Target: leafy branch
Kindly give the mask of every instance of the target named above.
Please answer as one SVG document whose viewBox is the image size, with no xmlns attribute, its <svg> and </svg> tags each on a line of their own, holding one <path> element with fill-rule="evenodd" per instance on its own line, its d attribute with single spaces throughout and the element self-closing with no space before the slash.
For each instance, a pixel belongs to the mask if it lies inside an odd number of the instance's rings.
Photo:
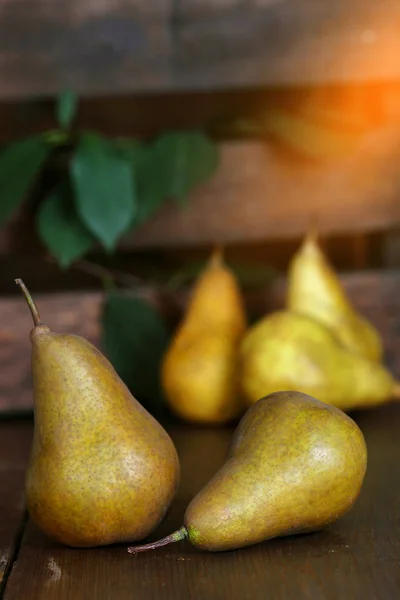
<svg viewBox="0 0 400 600">
<path fill-rule="evenodd" d="M 190 192 L 194 187 L 211 177 L 218 167 L 219 157 L 216 145 L 201 131 L 170 131 L 147 143 L 131 138 L 108 138 L 95 131 L 76 131 L 72 126 L 77 115 L 78 99 L 72 92 L 66 91 L 57 99 L 56 112 L 59 128 L 16 141 L 0 151 L 0 185 L 2 192 L 0 207 L 0 225 L 5 224 L 28 197 L 37 179 L 51 169 L 51 159 L 62 149 L 68 150 L 68 163 L 50 190 L 42 195 L 35 213 L 35 220 L 38 236 L 61 267 L 66 268 L 98 245 L 107 253 L 113 252 L 123 236 L 134 231 L 155 214 L 165 202 L 176 201 L 182 207 L 187 204 Z"/>
</svg>

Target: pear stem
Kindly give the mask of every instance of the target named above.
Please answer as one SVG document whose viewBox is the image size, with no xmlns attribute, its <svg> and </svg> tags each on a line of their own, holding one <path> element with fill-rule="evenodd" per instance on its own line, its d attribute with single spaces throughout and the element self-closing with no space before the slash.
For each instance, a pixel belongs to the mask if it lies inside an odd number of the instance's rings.
<svg viewBox="0 0 400 600">
<path fill-rule="evenodd" d="M 183 525 L 180 529 L 164 538 L 161 539 L 155 542 L 139 546 L 132 546 L 127 549 L 129 553 L 134 554 L 144 552 L 150 550 L 156 549 L 163 546 L 182 540 L 186 538 L 188 534 L 187 530 Z"/>
<path fill-rule="evenodd" d="M 307 241 L 315 244 L 318 243 L 319 237 L 318 223 L 319 221 L 318 215 L 319 214 L 315 213 L 311 215 L 310 224 L 306 237 Z"/>
<path fill-rule="evenodd" d="M 28 289 L 24 283 L 22 279 L 18 278 L 19 279 L 15 279 L 15 284 L 19 285 L 24 295 L 29 307 L 35 326 L 43 325 L 37 308 Z"/>
<path fill-rule="evenodd" d="M 222 244 L 219 244 L 214 247 L 209 263 L 209 267 L 210 266 L 214 268 L 223 266 L 224 260 L 224 249 Z"/>
</svg>

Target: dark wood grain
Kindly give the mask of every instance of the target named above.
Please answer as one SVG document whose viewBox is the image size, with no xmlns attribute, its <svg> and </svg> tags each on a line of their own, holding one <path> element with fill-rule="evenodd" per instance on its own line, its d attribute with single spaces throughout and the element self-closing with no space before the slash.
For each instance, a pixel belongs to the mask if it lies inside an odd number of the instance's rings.
<svg viewBox="0 0 400 600">
<path fill-rule="evenodd" d="M 400 73 L 399 28 L 399 7 L 395 0 L 385 0 L 372 4 L 360 0 L 328 2 L 281 0 L 250 1 L 226 0 L 215 2 L 195 0 L 132 2 L 125 0 L 108 0 L 100 3 L 73 1 L 55 4 L 47 0 L 3 0 L 0 21 L 0 93 L 3 98 L 50 95 L 68 86 L 85 95 L 111 92 L 183 90 L 237 87 L 247 85 L 374 80 L 398 77 Z"/>
<path fill-rule="evenodd" d="M 22 598 L 58 600 L 108 600 L 112 598 L 147 600 L 263 600 L 268 597 L 278 600 L 337 600 L 342 597 L 357 600 L 386 600 L 400 597 L 400 517 L 398 500 L 400 493 L 400 448 L 398 441 L 400 426 L 400 406 L 392 405 L 378 410 L 358 414 L 356 418 L 366 438 L 369 455 L 368 471 L 361 494 L 351 512 L 334 525 L 319 533 L 270 541 L 247 549 L 217 554 L 196 551 L 186 541 L 146 554 L 134 556 L 127 554 L 125 546 L 119 545 L 102 549 L 79 550 L 62 547 L 52 542 L 33 525 L 29 523 L 17 560 L 6 587 L 4 600 L 18 600 Z M 223 463 L 231 438 L 231 429 L 209 430 L 175 425 L 170 431 L 182 460 L 182 484 L 169 516 L 152 539 L 171 531 L 179 526 L 187 503 Z"/>
<path fill-rule="evenodd" d="M 357 84 L 342 84 L 318 86 L 286 86 L 249 89 L 228 89 L 193 92 L 113 95 L 111 90 L 106 96 L 81 97 L 75 123 L 77 128 L 95 129 L 111 136 L 136 136 L 148 138 L 169 129 L 196 128 L 206 127 L 214 133 L 222 133 L 220 122 L 225 124 L 223 131 L 225 134 L 227 117 L 246 118 L 264 114 L 270 108 L 281 107 L 291 111 L 300 105 L 317 89 L 325 110 L 330 115 L 335 114 L 349 124 L 349 112 L 358 127 L 362 124 L 366 129 L 372 129 L 399 117 L 400 80 L 391 80 L 382 82 L 369 81 Z M 54 108 L 54 99 L 40 99 L 0 102 L 0 143 L 6 142 L 56 127 L 56 116 Z"/>
<path fill-rule="evenodd" d="M 29 336 L 32 326 L 30 313 L 22 296 L 0 297 L 0 412 L 31 410 L 33 401 L 32 392 L 30 357 L 31 350 Z M 383 338 L 386 356 L 386 364 L 400 378 L 400 270 L 387 271 L 355 272 L 341 275 L 341 280 L 355 306 L 377 326 Z M 100 317 L 104 295 L 98 292 L 70 292 L 34 295 L 43 319 L 54 331 L 81 335 L 100 346 Z M 171 328 L 175 326 L 183 313 L 190 295 L 190 287 L 166 296 L 160 295 L 154 287 L 137 287 L 136 293 L 150 302 L 162 316 Z M 243 290 L 247 310 L 254 320 L 269 311 L 283 306 L 286 283 L 284 279 L 275 279 L 273 285 Z"/>
<path fill-rule="evenodd" d="M 30 421 L 24 424 L 9 422 L 0 424 L 0 548 L 0 596 L 13 561 L 15 553 L 18 549 L 19 540 L 24 524 L 24 506 L 23 489 L 25 468 L 30 446 L 32 430 Z"/>
<path fill-rule="evenodd" d="M 170 64 L 171 48 L 169 26 L 170 0 L 154 0 L 146 3 L 123 0 L 109 0 L 105 2 L 81 2 L 77 0 L 55 4 L 47 0 L 22 1 L 17 3 L 7 0 L 2 5 L 0 21 L 0 53 L 2 65 L 0 80 L 1 98 L 45 96 L 69 87 L 80 93 L 91 93 L 160 88 L 168 87 L 170 80 Z"/>
</svg>

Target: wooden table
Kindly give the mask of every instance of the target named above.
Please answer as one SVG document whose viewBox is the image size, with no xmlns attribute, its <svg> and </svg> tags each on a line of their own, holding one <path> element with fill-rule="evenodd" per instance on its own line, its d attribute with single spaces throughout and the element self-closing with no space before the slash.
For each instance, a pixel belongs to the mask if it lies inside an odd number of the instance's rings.
<svg viewBox="0 0 400 600">
<path fill-rule="evenodd" d="M 1 597 L 5 600 L 132 600 L 263 600 L 267 598 L 274 600 L 396 600 L 400 598 L 400 405 L 392 405 L 379 410 L 361 413 L 356 418 L 366 437 L 369 450 L 369 466 L 362 493 L 352 511 L 338 523 L 319 533 L 271 541 L 244 550 L 215 554 L 197 551 L 184 541 L 146 554 L 131 556 L 124 545 L 86 550 L 78 550 L 56 545 L 43 534 L 26 518 L 23 501 L 23 478 L 32 435 L 32 422 L 28 420 L 0 422 L 0 486 L 1 494 L 0 549 Z M 175 426 L 169 429 L 181 457 L 183 474 L 181 489 L 169 515 L 153 538 L 166 534 L 181 525 L 185 505 L 222 463 L 230 441 L 231 431 Z"/>
</svg>

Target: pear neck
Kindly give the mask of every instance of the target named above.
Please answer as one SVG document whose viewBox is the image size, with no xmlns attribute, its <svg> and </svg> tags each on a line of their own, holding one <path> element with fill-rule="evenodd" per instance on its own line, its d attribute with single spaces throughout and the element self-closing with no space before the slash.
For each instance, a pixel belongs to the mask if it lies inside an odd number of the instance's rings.
<svg viewBox="0 0 400 600">
<path fill-rule="evenodd" d="M 20 287 L 24 296 L 26 300 L 32 316 L 35 327 L 42 326 L 43 324 L 39 312 L 35 303 L 28 289 L 22 279 L 18 278 L 19 279 L 15 279 L 15 283 Z"/>
<path fill-rule="evenodd" d="M 219 268 L 223 266 L 224 264 L 224 250 L 222 245 L 216 245 L 212 253 L 211 257 L 209 261 L 209 266 L 212 268 Z"/>
</svg>

